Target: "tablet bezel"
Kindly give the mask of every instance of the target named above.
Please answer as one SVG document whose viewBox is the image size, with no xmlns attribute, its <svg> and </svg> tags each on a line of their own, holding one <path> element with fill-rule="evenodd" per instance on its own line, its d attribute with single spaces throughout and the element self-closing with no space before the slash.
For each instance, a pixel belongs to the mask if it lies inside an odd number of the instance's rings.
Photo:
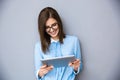
<svg viewBox="0 0 120 80">
<path fill-rule="evenodd" d="M 49 65 L 53 65 L 55 67 L 63 67 L 68 66 L 69 62 L 71 62 L 75 60 L 75 56 L 73 55 L 68 55 L 66 56 L 56 57 L 44 59 L 39 60 L 44 64 L 45 64 L 49 66 Z"/>
</svg>

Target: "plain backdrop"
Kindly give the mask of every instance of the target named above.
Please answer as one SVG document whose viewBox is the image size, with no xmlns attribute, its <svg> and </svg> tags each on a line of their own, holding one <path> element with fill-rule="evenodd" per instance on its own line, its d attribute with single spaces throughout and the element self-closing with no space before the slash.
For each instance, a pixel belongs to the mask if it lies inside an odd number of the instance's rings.
<svg viewBox="0 0 120 80">
<path fill-rule="evenodd" d="M 64 27 L 66 34 L 75 35 L 79 37 L 81 44 L 81 48 L 83 63 L 83 69 L 81 73 L 77 76 L 76 80 L 120 80 L 119 77 L 120 71 L 119 67 L 120 65 L 119 61 L 120 55 L 120 0 L 0 0 L 0 80 L 35 80 L 34 67 L 34 47 L 35 43 L 39 40 L 39 37 L 37 27 L 37 23 L 38 15 L 41 9 L 48 6 L 55 8 L 58 12 L 63 22 Z"/>
</svg>

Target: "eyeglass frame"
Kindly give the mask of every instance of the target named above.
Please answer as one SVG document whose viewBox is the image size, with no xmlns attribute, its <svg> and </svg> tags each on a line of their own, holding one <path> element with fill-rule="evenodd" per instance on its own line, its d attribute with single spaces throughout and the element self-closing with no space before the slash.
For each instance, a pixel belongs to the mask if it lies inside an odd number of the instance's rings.
<svg viewBox="0 0 120 80">
<path fill-rule="evenodd" d="M 52 24 L 50 25 L 52 26 L 46 26 L 45 29 L 48 33 L 52 28 L 54 30 L 58 28 L 58 23 L 56 22 Z"/>
</svg>

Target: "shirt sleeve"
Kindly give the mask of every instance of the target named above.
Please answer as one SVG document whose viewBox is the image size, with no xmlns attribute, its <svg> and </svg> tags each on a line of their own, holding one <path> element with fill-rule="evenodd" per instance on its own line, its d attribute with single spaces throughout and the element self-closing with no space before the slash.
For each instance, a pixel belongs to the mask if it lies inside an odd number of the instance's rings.
<svg viewBox="0 0 120 80">
<path fill-rule="evenodd" d="M 74 51 L 75 57 L 80 60 L 80 65 L 77 72 L 74 71 L 75 75 L 79 73 L 80 72 L 81 72 L 83 64 L 82 64 L 81 51 L 80 46 L 80 42 L 78 38 L 76 36 L 75 41 L 75 45 L 74 49 L 75 47 Z"/>
<path fill-rule="evenodd" d="M 42 56 L 41 53 L 42 55 L 41 47 L 39 43 L 36 43 L 34 51 L 34 56 L 35 68 L 35 73 L 37 80 L 42 80 L 43 77 L 39 77 L 38 72 L 40 68 L 41 65 L 42 67 L 42 64 L 40 60 L 41 58 L 42 60 Z"/>
</svg>

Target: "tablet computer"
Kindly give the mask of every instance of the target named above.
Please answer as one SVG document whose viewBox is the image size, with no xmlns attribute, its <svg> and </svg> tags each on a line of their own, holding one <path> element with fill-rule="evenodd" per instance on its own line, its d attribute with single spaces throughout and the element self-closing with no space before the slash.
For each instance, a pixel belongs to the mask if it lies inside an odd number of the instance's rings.
<svg viewBox="0 0 120 80">
<path fill-rule="evenodd" d="M 75 60 L 75 56 L 73 55 L 69 55 L 65 56 L 57 57 L 52 58 L 42 59 L 41 60 L 42 63 L 47 65 L 50 66 L 48 65 L 53 65 L 55 67 L 61 67 L 68 66 L 69 62 L 71 62 Z"/>
</svg>

